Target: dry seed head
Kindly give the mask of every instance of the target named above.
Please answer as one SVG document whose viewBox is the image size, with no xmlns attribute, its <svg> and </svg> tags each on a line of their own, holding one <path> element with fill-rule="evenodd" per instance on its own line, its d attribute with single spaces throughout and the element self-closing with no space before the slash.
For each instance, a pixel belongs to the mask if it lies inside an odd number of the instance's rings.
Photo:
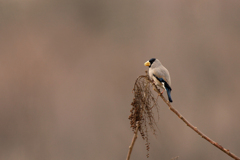
<svg viewBox="0 0 240 160">
<path fill-rule="evenodd" d="M 134 86 L 133 91 L 134 96 L 133 101 L 131 104 L 132 105 L 132 109 L 130 111 L 131 113 L 129 117 L 131 127 L 133 131 L 135 131 L 137 122 L 139 122 L 139 129 L 138 129 L 140 133 L 142 138 L 146 141 L 146 148 L 148 152 L 149 150 L 149 144 L 150 144 L 148 140 L 148 127 L 152 131 L 155 136 L 156 134 L 156 127 L 157 129 L 156 122 L 154 117 L 153 108 L 155 108 L 158 113 L 158 109 L 157 98 L 154 97 L 153 93 L 152 93 L 150 80 L 148 74 L 147 75 L 143 75 L 138 77 L 135 82 Z M 149 154 L 147 154 L 148 158 Z"/>
</svg>

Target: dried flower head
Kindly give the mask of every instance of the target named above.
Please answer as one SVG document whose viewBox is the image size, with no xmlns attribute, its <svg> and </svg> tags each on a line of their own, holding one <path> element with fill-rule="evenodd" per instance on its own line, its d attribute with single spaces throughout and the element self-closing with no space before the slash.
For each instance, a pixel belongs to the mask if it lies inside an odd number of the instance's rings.
<svg viewBox="0 0 240 160">
<path fill-rule="evenodd" d="M 158 113 L 158 109 L 157 98 L 155 98 L 152 92 L 151 87 L 150 79 L 148 75 L 149 74 L 145 75 L 142 75 L 137 78 L 134 85 L 133 91 L 134 95 L 133 102 L 131 103 L 132 107 L 130 111 L 131 113 L 129 117 L 132 130 L 135 131 L 137 122 L 139 122 L 139 127 L 138 129 L 140 133 L 142 138 L 146 141 L 146 148 L 148 152 L 149 150 L 149 143 L 150 145 L 148 138 L 148 127 L 152 131 L 155 136 L 156 134 L 156 129 L 157 127 L 153 111 L 154 107 Z M 147 154 L 147 157 L 149 157 L 149 154 Z"/>
</svg>

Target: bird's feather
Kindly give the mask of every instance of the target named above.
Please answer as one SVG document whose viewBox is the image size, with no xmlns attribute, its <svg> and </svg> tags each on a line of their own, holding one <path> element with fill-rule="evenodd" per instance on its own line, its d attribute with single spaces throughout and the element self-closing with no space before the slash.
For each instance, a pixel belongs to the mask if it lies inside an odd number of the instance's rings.
<svg viewBox="0 0 240 160">
<path fill-rule="evenodd" d="M 172 102 L 171 94 L 171 90 L 172 90 L 168 83 L 162 78 L 157 77 L 154 73 L 153 75 L 159 82 L 164 84 L 164 88 L 166 89 L 169 101 L 170 102 Z"/>
</svg>

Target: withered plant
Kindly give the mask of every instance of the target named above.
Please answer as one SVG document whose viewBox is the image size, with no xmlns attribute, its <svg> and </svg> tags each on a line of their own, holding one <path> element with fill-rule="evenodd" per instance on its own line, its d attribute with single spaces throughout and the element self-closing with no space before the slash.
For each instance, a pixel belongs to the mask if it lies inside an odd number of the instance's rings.
<svg viewBox="0 0 240 160">
<path fill-rule="evenodd" d="M 137 78 L 135 82 L 133 90 L 134 96 L 133 102 L 131 103 L 132 107 L 130 111 L 131 113 L 129 117 L 131 127 L 133 131 L 135 131 L 137 127 L 137 121 L 138 123 L 138 129 L 140 133 L 142 138 L 146 141 L 146 148 L 148 152 L 149 150 L 149 143 L 150 145 L 148 138 L 148 128 L 149 128 L 155 136 L 156 132 L 157 127 L 154 115 L 153 109 L 158 110 L 157 98 L 155 98 L 151 90 L 151 86 L 149 82 L 150 81 L 151 81 L 148 76 L 149 75 L 142 75 Z"/>
<path fill-rule="evenodd" d="M 156 121 L 154 115 L 154 110 L 157 110 L 157 114 L 159 112 L 158 109 L 158 105 L 157 101 L 159 96 L 163 99 L 164 102 L 168 105 L 169 109 L 173 112 L 188 126 L 197 133 L 204 139 L 206 140 L 225 153 L 234 159 L 239 160 L 240 160 L 240 158 L 235 155 L 228 150 L 223 147 L 216 142 L 211 139 L 204 134 L 183 117 L 177 110 L 173 108 L 166 98 L 163 95 L 153 81 L 152 80 L 151 81 L 146 71 L 146 75 L 142 75 L 137 78 L 134 85 L 133 92 L 134 96 L 133 101 L 131 104 L 132 105 L 132 109 L 130 111 L 131 113 L 129 117 L 130 122 L 130 126 L 133 130 L 134 134 L 131 144 L 129 147 L 128 155 L 127 156 L 127 160 L 129 160 L 134 145 L 137 138 L 138 131 L 140 132 L 141 136 L 146 142 L 147 157 L 149 157 L 149 153 L 150 145 L 148 137 L 149 128 L 155 136 L 156 134 L 156 127 L 157 129 Z M 153 90 L 159 95 L 155 97 L 154 98 Z M 174 158 L 172 159 L 177 159 L 178 157 L 178 156 Z"/>
</svg>

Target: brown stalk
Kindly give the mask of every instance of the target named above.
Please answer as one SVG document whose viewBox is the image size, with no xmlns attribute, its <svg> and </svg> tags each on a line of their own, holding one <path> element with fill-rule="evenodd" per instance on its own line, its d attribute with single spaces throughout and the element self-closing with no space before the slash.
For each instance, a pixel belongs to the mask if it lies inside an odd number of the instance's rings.
<svg viewBox="0 0 240 160">
<path fill-rule="evenodd" d="M 127 156 L 126 160 L 129 160 L 130 158 L 133 147 L 137 138 L 137 135 L 139 126 L 139 122 L 137 122 L 136 127 L 132 141 L 130 146 L 129 147 L 128 155 Z"/>
<path fill-rule="evenodd" d="M 236 156 L 236 155 L 232 153 L 227 149 L 226 149 L 216 142 L 211 139 L 199 130 L 194 126 L 185 118 L 175 109 L 172 106 L 168 101 L 163 95 L 154 83 L 148 78 L 148 81 L 153 85 L 154 89 L 163 100 L 168 106 L 170 110 L 176 114 L 185 124 L 192 129 L 197 133 L 203 138 L 209 142 L 222 151 L 231 157 L 236 160 L 240 160 L 240 158 Z"/>
<path fill-rule="evenodd" d="M 211 139 L 199 130 L 194 126 L 175 109 L 172 106 L 169 102 L 163 95 L 152 80 L 151 81 L 146 71 L 146 75 L 142 75 L 137 78 L 134 85 L 133 91 L 134 95 L 133 102 L 131 103 L 132 107 L 130 111 L 131 113 L 129 117 L 131 127 L 134 132 L 134 134 L 131 145 L 129 147 L 129 151 L 127 156 L 127 160 L 129 160 L 135 142 L 137 138 L 137 134 L 139 130 L 141 136 L 146 142 L 146 148 L 148 153 L 149 151 L 150 145 L 148 137 L 149 127 L 155 136 L 155 134 L 157 125 L 154 116 L 153 108 L 155 108 L 158 112 L 158 107 L 157 100 L 153 95 L 152 90 L 150 89 L 152 85 L 154 92 L 155 90 L 158 94 L 168 106 L 170 110 L 176 114 L 186 125 L 192 129 L 197 133 L 203 138 L 225 153 L 231 157 L 236 160 L 240 160 L 240 158 L 238 157 L 227 149 L 226 149 L 216 142 Z M 149 154 L 147 154 L 147 157 L 149 157 Z"/>
</svg>

